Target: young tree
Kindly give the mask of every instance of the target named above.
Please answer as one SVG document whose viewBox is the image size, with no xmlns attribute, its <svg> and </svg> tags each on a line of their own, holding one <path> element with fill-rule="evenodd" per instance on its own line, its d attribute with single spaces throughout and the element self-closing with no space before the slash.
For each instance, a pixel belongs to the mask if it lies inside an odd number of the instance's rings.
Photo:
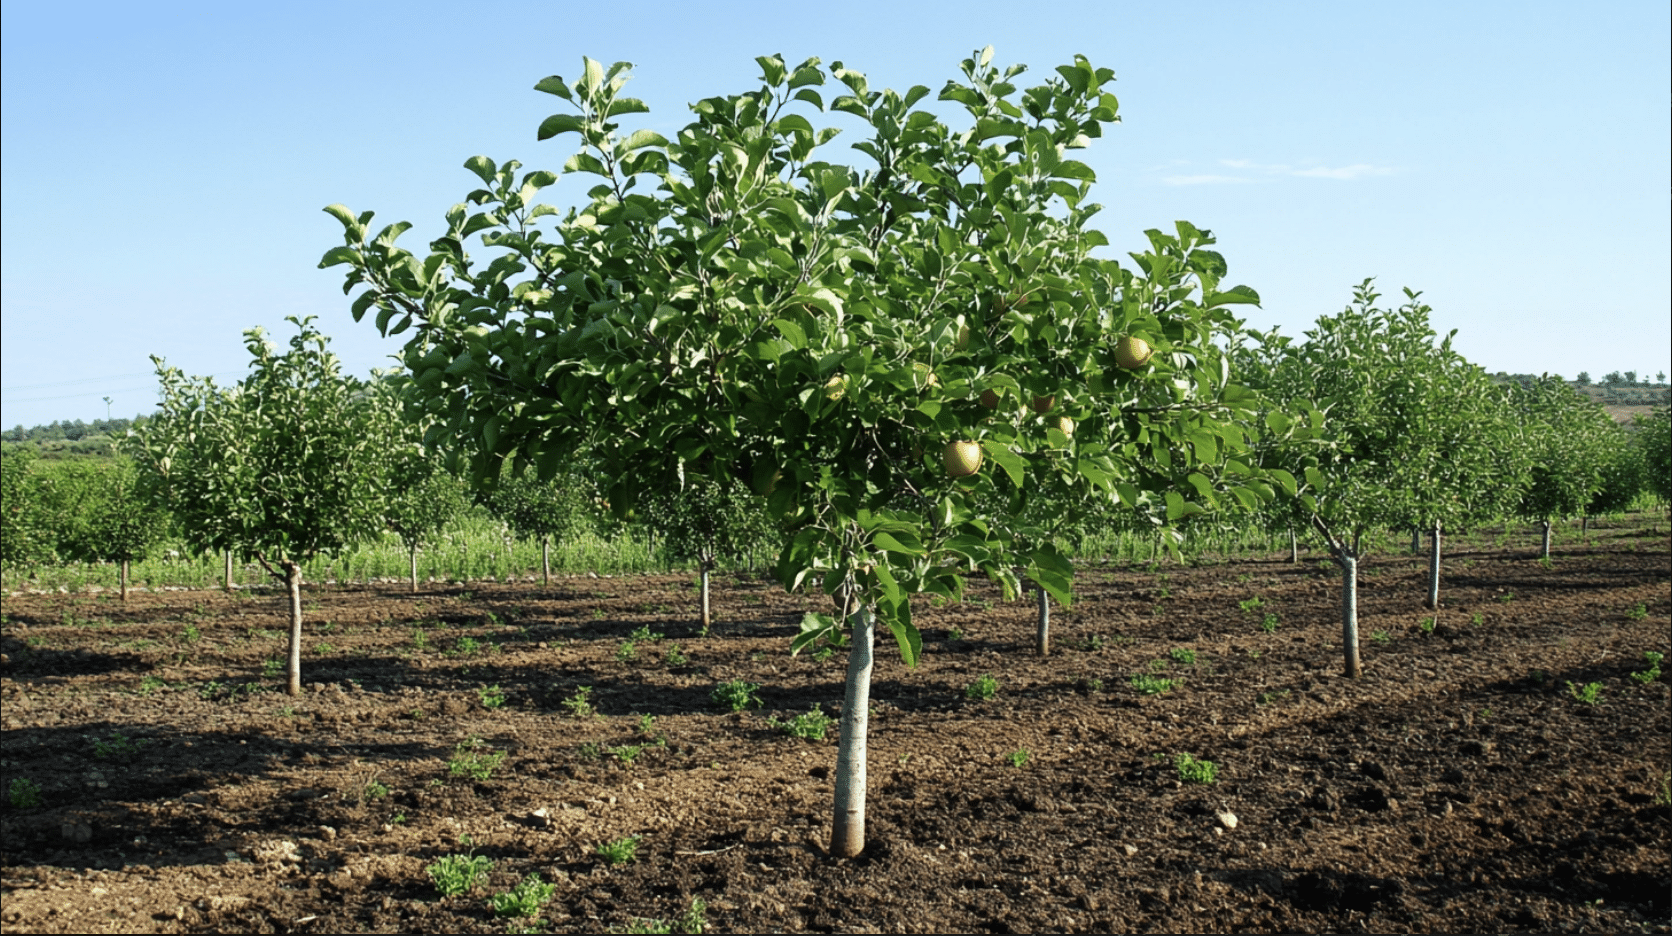
<svg viewBox="0 0 1672 936">
<path fill-rule="evenodd" d="M 245 331 L 245 344 L 253 358 L 249 377 L 233 388 L 221 389 L 209 378 L 189 378 L 154 356 L 163 398 L 159 414 L 128 439 L 129 450 L 178 520 L 188 544 L 195 549 L 230 550 L 255 557 L 287 591 L 291 622 L 287 691 L 300 695 L 300 653 L 302 634 L 301 563 L 316 554 L 335 551 L 382 528 L 386 441 L 373 392 L 361 381 L 341 374 L 337 358 L 326 350 L 328 339 L 312 327 L 313 318 L 287 318 L 299 328 L 286 354 L 278 354 L 259 328 Z"/>
<path fill-rule="evenodd" d="M 746 490 L 740 480 L 717 481 L 695 474 L 685 478 L 683 489 L 657 492 L 645 499 L 644 520 L 663 534 L 665 547 L 674 558 L 696 562 L 698 568 L 700 600 L 699 621 L 701 633 L 706 634 L 712 626 L 709 578 L 723 556 L 741 558 L 745 551 L 776 532 L 761 499 Z"/>
<path fill-rule="evenodd" d="M 550 77 L 536 85 L 577 107 L 542 123 L 540 139 L 575 132 L 583 144 L 564 170 L 600 176 L 586 209 L 568 212 L 552 243 L 532 223 L 557 211 L 533 200 L 557 176 L 474 157 L 465 163 L 486 185 L 447 213 L 448 230 L 424 260 L 394 246 L 406 222 L 367 238 L 371 214 L 330 206 L 346 237 L 320 265 L 349 264 L 345 291 L 370 286 L 352 304 L 356 319 L 375 307 L 379 328 L 392 333 L 417 325 L 405 358 L 416 375 L 414 400 L 444 421 L 479 479 L 495 474 L 503 458 L 550 478 L 575 450 L 595 453 L 612 483 L 608 498 L 617 513 L 683 474 L 752 482 L 789 533 L 777 566 L 786 588 L 817 582 L 827 594 L 856 594 L 838 760 L 832 852 L 851 858 L 864 847 L 865 738 L 875 625 L 889 627 L 908 665 L 922 652 L 908 598 L 925 591 L 959 599 L 966 574 L 982 572 L 1016 594 L 1016 567 L 1066 602 L 1069 584 L 1050 545 L 1021 556 L 982 504 L 1000 471 L 1018 490 L 1045 488 L 1048 477 L 1134 505 L 1146 490 L 1174 520 L 1220 502 L 1207 475 L 1175 490 L 1140 470 L 1140 455 L 1186 470 L 1205 454 L 1243 443 L 1229 419 L 1251 396 L 1231 382 L 1216 341 L 1236 328 L 1226 304 L 1257 301 L 1251 290 L 1218 288 L 1226 267 L 1209 234 L 1181 221 L 1174 236 L 1154 230 L 1136 271 L 1089 255 L 1107 239 L 1087 226 L 1092 169 L 1068 157 L 1116 119 L 1109 72 L 1080 57 L 1014 101 L 1020 65 L 999 73 L 988 49 L 967 60 L 939 96 L 965 106 L 974 125 L 959 133 L 914 106 L 930 89 L 873 92 L 858 71 L 762 56 L 760 90 L 692 104 L 696 117 L 672 142 L 645 128 L 620 137 L 614 118 L 648 109 L 621 94 L 629 65 L 586 61 L 579 81 Z M 853 145 L 877 164 L 866 172 L 812 157 L 838 130 L 813 127 L 827 73 L 847 87 L 829 106 L 859 119 L 872 134 Z M 985 407 L 982 394 L 1016 401 L 1051 396 L 1077 427 L 1072 440 L 1033 431 L 1014 406 Z M 1228 498 L 1252 504 L 1271 492 L 1240 462 Z M 481 231 L 484 245 L 508 251 L 478 271 L 463 242 Z M 811 614 L 795 647 L 830 633 L 837 621 Z M 648 176 L 656 192 L 633 191 Z"/>
<path fill-rule="evenodd" d="M 1526 388 L 1512 387 L 1510 399 L 1523 434 L 1530 471 L 1529 480 L 1515 506 L 1517 514 L 1541 525 L 1541 558 L 1549 558 L 1553 518 L 1579 516 L 1601 491 L 1619 429 L 1602 407 L 1574 392 L 1565 382 L 1548 375 Z"/>
<path fill-rule="evenodd" d="M 550 545 L 554 539 L 560 542 L 578 535 L 588 527 L 592 485 L 582 476 L 571 469 L 546 480 L 522 477 L 502 480 L 490 497 L 490 508 L 519 536 L 535 538 L 542 544 L 542 584 L 550 585 Z"/>
<path fill-rule="evenodd" d="M 1638 429 L 1634 441 L 1642 453 L 1645 483 L 1643 487 L 1663 505 L 1672 502 L 1672 418 L 1668 407 L 1657 407 L 1645 416 L 1636 416 L 1634 421 Z"/>
<path fill-rule="evenodd" d="M 1436 345 L 1428 320 L 1429 308 L 1407 289 L 1407 303 L 1396 311 L 1377 308 L 1371 279 L 1356 287 L 1354 303 L 1338 316 L 1321 317 L 1303 345 L 1281 347 L 1257 357 L 1264 365 L 1249 369 L 1250 382 L 1277 406 L 1266 422 L 1275 440 L 1261 451 L 1269 461 L 1305 478 L 1301 502 L 1343 573 L 1343 666 L 1349 677 L 1360 674 L 1357 634 L 1356 581 L 1362 530 L 1372 525 L 1438 530 L 1444 525 L 1492 514 L 1501 490 L 1519 490 L 1521 471 L 1514 446 L 1505 443 L 1506 423 L 1490 402 L 1496 397 L 1484 373 L 1450 350 L 1451 335 Z M 1438 536 L 1431 557 L 1429 603 L 1437 603 Z"/>
<path fill-rule="evenodd" d="M 121 459 L 113 463 L 98 466 L 86 480 L 87 494 L 79 511 L 80 517 L 69 546 L 69 553 L 77 559 L 118 563 L 121 600 L 127 601 L 130 562 L 144 559 L 168 533 L 170 518 L 151 492 L 142 489 L 141 480 L 131 460 Z"/>
<path fill-rule="evenodd" d="M 386 527 L 400 537 L 409 554 L 409 580 L 412 593 L 418 592 L 417 552 L 422 547 L 434 544 L 448 524 L 467 506 L 462 483 L 446 471 L 444 455 L 424 442 L 426 424 L 406 419 L 401 402 L 401 390 L 408 376 L 398 373 L 375 373 L 371 387 L 377 410 L 376 423 L 382 432 L 387 475 L 384 481 L 384 520 Z"/>
<path fill-rule="evenodd" d="M 9 567 L 30 566 L 52 561 L 56 558 L 57 534 L 53 503 L 52 480 L 35 470 L 38 455 L 31 449 L 21 447 L 0 452 L 0 562 Z"/>
</svg>

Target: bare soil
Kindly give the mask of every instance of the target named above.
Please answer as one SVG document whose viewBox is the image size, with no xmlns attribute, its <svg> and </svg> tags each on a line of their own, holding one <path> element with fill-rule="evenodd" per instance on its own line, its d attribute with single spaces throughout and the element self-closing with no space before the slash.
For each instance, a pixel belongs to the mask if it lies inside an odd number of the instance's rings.
<svg viewBox="0 0 1672 936">
<path fill-rule="evenodd" d="M 690 576 L 601 578 L 430 589 L 310 588 L 303 697 L 285 697 L 262 664 L 284 656 L 284 610 L 277 594 L 184 593 L 7 597 L 0 637 L 0 779 L 36 784 L 41 802 L 0 811 L 0 919 L 6 932 L 408 932 L 603 931 L 678 917 L 701 898 L 711 932 L 1672 932 L 1672 812 L 1664 798 L 1672 755 L 1672 696 L 1666 676 L 1639 683 L 1646 650 L 1672 654 L 1672 547 L 1664 533 L 1605 527 L 1541 567 L 1525 548 L 1465 547 L 1449 555 L 1437 625 L 1426 631 L 1421 560 L 1387 555 L 1366 560 L 1359 601 L 1366 676 L 1341 677 L 1338 578 L 1312 557 L 1159 569 L 1085 566 L 1072 609 L 1053 608 L 1054 653 L 1033 654 L 1033 601 L 1006 602 L 986 583 L 963 605 L 916 607 L 927 654 L 915 671 L 879 644 L 871 738 L 868 848 L 853 862 L 827 856 L 836 742 L 793 739 L 772 722 L 840 707 L 844 656 L 787 655 L 801 615 L 828 603 L 747 577 L 717 577 L 715 631 L 694 635 L 697 599 Z M 488 880 L 467 894 L 440 898 L 425 868 L 442 856 L 468 853 L 493 859 Z M 539 921 L 496 918 L 489 900 L 533 871 L 557 886 Z M 715 685 L 735 678 L 758 684 L 762 706 L 731 714 L 710 700 Z M 1182 754 L 1215 764 L 1214 783 L 1181 779 Z M 635 859 L 611 865 L 597 847 L 638 836 Z M 485 780 L 448 766 L 503 753 Z M 1146 696 L 1130 680 L 1141 673 L 1183 682 Z M 966 698 L 966 687 L 990 673 L 998 690 L 986 701 Z M 621 645 L 641 626 L 657 634 L 621 660 Z M 600 715 L 576 716 L 582 686 Z M 1593 704 L 1572 697 L 1590 682 L 1602 687 Z"/>
</svg>

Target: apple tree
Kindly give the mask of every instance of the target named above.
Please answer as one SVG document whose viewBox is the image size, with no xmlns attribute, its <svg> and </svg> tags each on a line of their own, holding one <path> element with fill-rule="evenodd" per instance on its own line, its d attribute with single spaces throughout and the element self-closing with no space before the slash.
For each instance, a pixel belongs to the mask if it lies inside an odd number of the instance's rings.
<svg viewBox="0 0 1672 936">
<path fill-rule="evenodd" d="M 1672 415 L 1668 407 L 1657 407 L 1645 416 L 1635 417 L 1637 432 L 1634 441 L 1641 452 L 1644 466 L 1644 489 L 1663 505 L 1672 503 Z"/>
<path fill-rule="evenodd" d="M 1529 466 L 1529 478 L 1515 507 L 1518 515 L 1541 524 L 1541 558 L 1549 558 L 1553 519 L 1580 516 L 1601 491 L 1620 430 L 1599 404 L 1580 394 L 1559 377 L 1546 375 L 1525 385 L 1510 384 L 1510 402 L 1518 418 Z"/>
<path fill-rule="evenodd" d="M 120 599 L 127 600 L 130 563 L 143 559 L 168 535 L 171 518 L 152 495 L 142 487 L 142 479 L 131 460 L 123 458 L 96 468 L 84 478 L 85 491 L 69 546 L 69 554 L 78 559 L 117 563 L 119 567 Z"/>
<path fill-rule="evenodd" d="M 252 358 L 250 375 L 232 388 L 217 387 L 211 378 L 189 378 L 154 356 L 162 397 L 158 414 L 124 440 L 149 485 L 174 514 L 189 547 L 251 555 L 286 589 L 290 614 L 288 692 L 301 693 L 300 658 L 302 634 L 301 563 L 316 554 L 334 552 L 382 529 L 388 422 L 373 390 L 362 381 L 341 374 L 338 359 L 325 349 L 329 340 L 312 327 L 312 318 L 289 318 L 298 328 L 287 353 L 278 354 L 259 327 L 243 333 Z"/>
<path fill-rule="evenodd" d="M 408 376 L 396 372 L 374 375 L 372 386 L 379 411 L 378 420 L 389 446 L 384 453 L 384 521 L 387 528 L 399 537 L 408 552 L 410 589 L 415 594 L 418 589 L 417 553 L 421 547 L 434 544 L 447 526 L 462 512 L 467 503 L 462 484 L 446 470 L 443 453 L 423 442 L 423 424 L 406 420 L 401 403 L 401 389 Z"/>
<path fill-rule="evenodd" d="M 710 583 L 712 573 L 724 555 L 739 558 L 764 538 L 776 533 L 776 526 L 768 515 L 762 499 L 745 488 L 743 480 L 731 479 L 720 481 L 700 475 L 686 476 L 682 489 L 656 492 L 643 500 L 642 519 L 663 535 L 664 548 L 675 558 L 695 562 L 699 573 L 699 628 L 706 635 L 712 626 Z"/>
<path fill-rule="evenodd" d="M 59 526 L 54 479 L 37 469 L 38 457 L 31 448 L 19 447 L 0 452 L 0 562 L 9 567 L 30 566 L 53 561 L 56 557 Z"/>
<path fill-rule="evenodd" d="M 1217 339 L 1234 329 L 1227 305 L 1257 301 L 1251 289 L 1219 287 L 1226 268 L 1208 233 L 1180 221 L 1172 234 L 1154 230 L 1133 268 L 1090 254 L 1108 240 L 1090 227 L 1092 169 L 1071 157 L 1117 119 L 1110 73 L 1079 57 L 1018 96 L 1019 65 L 998 71 L 990 48 L 971 57 L 938 95 L 969 113 L 969 127 L 956 131 L 917 105 L 931 90 L 877 91 L 844 64 L 762 57 L 759 89 L 691 104 L 695 117 L 671 141 L 646 128 L 622 133 L 617 119 L 648 109 L 622 92 L 630 65 L 585 61 L 579 79 L 545 78 L 535 86 L 573 106 L 541 123 L 538 138 L 580 137 L 564 173 L 596 177 L 586 206 L 563 213 L 535 199 L 558 175 L 474 156 L 464 164 L 483 184 L 446 213 L 446 229 L 423 259 L 395 245 L 407 222 L 370 232 L 371 214 L 330 206 L 346 237 L 320 264 L 348 266 L 344 294 L 364 285 L 351 308 L 389 334 L 413 330 L 404 358 L 415 377 L 410 403 L 424 408 L 478 480 L 496 474 L 502 461 L 549 478 L 578 450 L 598 458 L 618 516 L 652 492 L 697 476 L 770 490 L 766 507 L 784 532 L 776 575 L 789 590 L 808 585 L 857 598 L 844 620 L 809 614 L 793 647 L 852 628 L 837 766 L 832 853 L 851 858 L 864 848 L 865 752 L 875 627 L 887 626 L 908 666 L 922 653 L 910 598 L 920 592 L 960 599 L 968 574 L 987 575 L 1014 597 L 1020 569 L 1064 602 L 1070 599 L 1066 560 L 1047 542 L 1024 553 L 991 508 L 998 476 L 1019 491 L 1062 485 L 1127 504 L 1156 503 L 1174 520 L 1230 501 L 1252 504 L 1272 494 L 1249 465 L 1230 459 L 1224 492 L 1191 466 L 1243 441 L 1231 418 L 1252 396 L 1232 382 Z M 862 169 L 815 157 L 841 128 L 816 126 L 831 77 L 840 83 L 827 106 L 867 134 L 852 145 L 874 165 Z M 1021 418 L 1021 402 L 1052 395 L 1075 434 Z M 1123 368 L 1115 358 L 1121 337 L 1139 336 L 1155 350 L 1141 365 Z M 481 267 L 464 250 L 475 234 L 501 254 Z M 1143 458 L 1166 466 L 1166 476 L 1143 471 Z M 534 226 L 546 216 L 560 219 L 551 232 Z M 984 393 L 1009 403 L 983 406 Z"/>
<path fill-rule="evenodd" d="M 550 546 L 554 539 L 560 542 L 580 534 L 588 527 L 592 487 L 589 481 L 572 468 L 548 478 L 513 477 L 502 480 L 489 496 L 490 509 L 519 536 L 537 539 L 541 543 L 542 584 L 550 584 Z"/>
<path fill-rule="evenodd" d="M 1397 310 L 1380 309 L 1369 279 L 1356 288 L 1354 301 L 1341 315 L 1321 317 L 1298 346 L 1274 335 L 1263 336 L 1265 349 L 1239 349 L 1250 383 L 1273 404 L 1263 418 L 1271 435 L 1258 449 L 1262 466 L 1290 472 L 1302 480 L 1299 503 L 1343 573 L 1342 597 L 1344 669 L 1350 677 L 1361 673 L 1357 638 L 1356 583 L 1362 531 L 1372 525 L 1427 529 L 1433 532 L 1428 602 L 1437 605 L 1440 529 L 1498 514 L 1503 490 L 1519 491 L 1519 468 L 1507 421 L 1485 374 L 1451 349 L 1451 335 L 1440 341 L 1428 323 L 1429 307 L 1406 289 L 1407 302 Z"/>
</svg>

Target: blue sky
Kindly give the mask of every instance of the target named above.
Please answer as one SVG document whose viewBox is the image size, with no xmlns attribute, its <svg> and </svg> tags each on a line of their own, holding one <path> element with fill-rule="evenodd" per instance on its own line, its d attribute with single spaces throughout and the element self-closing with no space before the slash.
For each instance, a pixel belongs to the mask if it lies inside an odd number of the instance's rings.
<svg viewBox="0 0 1672 936">
<path fill-rule="evenodd" d="M 635 63 L 630 92 L 652 108 L 641 124 L 670 134 L 689 119 L 688 102 L 756 87 L 758 54 L 843 61 L 879 87 L 942 86 L 972 51 L 993 43 L 996 64 L 1028 63 L 1023 88 L 1079 53 L 1116 72 L 1122 122 L 1080 157 L 1099 173 L 1093 196 L 1114 257 L 1142 247 L 1143 231 L 1184 219 L 1214 231 L 1236 281 L 1261 292 L 1249 324 L 1299 335 L 1320 315 L 1339 312 L 1366 276 L 1395 304 L 1403 286 L 1421 290 L 1440 332 L 1459 329 L 1456 347 L 1492 372 L 1672 371 L 1672 125 L 1672 18 L 1665 0 L 1592 5 L 1533 3 L 1105 3 L 859 3 L 820 8 L 751 3 L 521 4 L 358 3 L 202 4 L 8 3 L 0 8 L 0 425 L 98 417 L 150 411 L 157 397 L 150 357 L 231 383 L 248 369 L 241 331 L 260 324 L 281 340 L 293 332 L 285 315 L 315 315 L 349 370 L 362 376 L 400 345 L 351 320 L 338 269 L 317 270 L 320 254 L 340 242 L 340 225 L 320 209 L 336 202 L 416 225 L 401 243 L 420 252 L 477 180 L 461 164 L 473 154 L 558 170 L 576 137 L 536 143 L 539 120 L 567 105 L 531 88 L 544 75 L 575 76 L 583 57 Z M 562 208 L 583 198 L 585 184 L 563 180 L 545 198 Z M 847 131 L 823 152 L 867 167 Z"/>
</svg>

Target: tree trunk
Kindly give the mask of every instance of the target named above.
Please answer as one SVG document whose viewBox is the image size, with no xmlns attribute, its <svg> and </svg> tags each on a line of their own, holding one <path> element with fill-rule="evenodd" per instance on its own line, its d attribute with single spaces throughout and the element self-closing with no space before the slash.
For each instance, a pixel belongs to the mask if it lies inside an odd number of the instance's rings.
<svg viewBox="0 0 1672 936">
<path fill-rule="evenodd" d="M 1411 534 L 1411 543 L 1409 551 L 1414 555 L 1420 550 L 1420 528 L 1413 527 Z"/>
<path fill-rule="evenodd" d="M 1344 674 L 1350 678 L 1358 678 L 1362 673 L 1358 643 L 1356 580 L 1358 557 L 1353 552 L 1344 548 L 1335 556 L 1343 571 L 1342 614 L 1344 661 Z"/>
<path fill-rule="evenodd" d="M 417 547 L 415 543 L 409 547 L 409 568 L 411 591 L 415 595 L 418 591 L 418 571 L 416 561 L 416 557 Z"/>
<path fill-rule="evenodd" d="M 542 536 L 541 546 L 542 570 L 542 581 L 544 586 L 549 586 L 550 572 L 550 562 L 549 557 L 550 537 L 548 533 L 547 535 Z"/>
<path fill-rule="evenodd" d="M 1542 521 L 1541 542 L 1541 559 L 1547 560 L 1550 558 L 1550 554 L 1552 535 L 1552 522 L 1547 518 Z"/>
<path fill-rule="evenodd" d="M 1581 524 L 1582 538 L 1588 538 L 1588 515 L 1581 518 Z"/>
<path fill-rule="evenodd" d="M 1290 564 L 1298 564 L 1298 543 L 1296 533 L 1291 525 L 1289 528 Z"/>
<path fill-rule="evenodd" d="M 280 561 L 280 567 L 284 569 L 291 621 L 288 667 L 288 694 L 294 697 L 301 695 L 301 654 L 302 634 L 301 567 L 297 562 L 288 559 Z"/>
<path fill-rule="evenodd" d="M 843 710 L 841 714 L 832 836 L 830 851 L 837 858 L 855 858 L 861 853 L 865 844 L 866 763 L 870 683 L 872 675 L 875 622 L 872 609 L 863 606 L 854 616 Z"/>
<path fill-rule="evenodd" d="M 230 549 L 225 551 L 224 556 L 224 565 L 223 590 L 229 595 L 232 590 L 232 574 L 233 570 L 232 553 Z"/>
<path fill-rule="evenodd" d="M 700 620 L 701 634 L 707 635 L 712 624 L 710 597 L 710 562 L 704 561 L 700 568 Z"/>
<path fill-rule="evenodd" d="M 1435 523 L 1431 534 L 1428 591 L 1425 603 L 1426 607 L 1432 610 L 1438 610 L 1438 597 L 1440 576 L 1442 532 L 1441 524 Z"/>
<path fill-rule="evenodd" d="M 120 571 L 119 576 L 121 600 L 125 602 L 128 598 L 129 559 L 123 558 L 120 563 Z"/>
<path fill-rule="evenodd" d="M 1040 584 L 1037 591 L 1038 613 L 1036 640 L 1036 651 L 1038 656 L 1048 656 L 1050 652 L 1049 613 L 1049 604 L 1048 595 L 1044 587 Z"/>
</svg>

